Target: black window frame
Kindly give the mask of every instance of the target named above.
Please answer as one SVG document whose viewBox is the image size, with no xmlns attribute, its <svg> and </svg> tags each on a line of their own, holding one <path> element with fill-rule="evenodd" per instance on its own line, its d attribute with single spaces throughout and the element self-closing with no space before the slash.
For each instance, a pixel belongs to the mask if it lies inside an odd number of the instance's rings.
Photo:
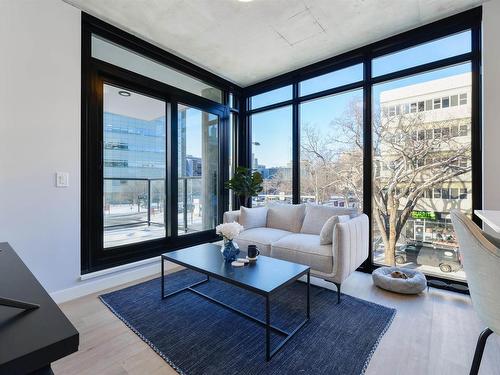
<svg viewBox="0 0 500 375">
<path fill-rule="evenodd" d="M 154 256 L 167 251 L 213 239 L 215 236 L 188 238 L 170 243 L 159 243 L 155 246 L 137 246 L 142 248 L 123 257 L 94 261 L 93 256 L 95 241 L 91 235 L 96 226 L 92 214 L 92 207 L 96 208 L 96 204 L 91 200 L 95 195 L 89 183 L 96 173 L 91 171 L 102 146 L 90 139 L 88 132 L 91 123 L 96 115 L 95 75 L 98 67 L 109 73 L 116 73 L 133 81 L 147 85 L 150 90 L 159 90 L 164 98 L 166 86 L 176 98 L 191 98 L 194 102 L 181 101 L 189 105 L 200 100 L 200 106 L 214 103 L 197 96 L 103 62 L 94 61 L 90 56 L 90 38 L 93 33 L 143 55 L 215 86 L 223 91 L 223 103 L 218 105 L 224 111 L 219 123 L 222 133 L 220 159 L 228 155 L 227 125 L 229 116 L 233 114 L 238 117 L 238 123 L 233 130 L 233 166 L 251 166 L 251 142 L 250 119 L 252 114 L 291 105 L 292 109 L 292 179 L 293 203 L 300 203 L 299 163 L 300 153 L 299 136 L 299 106 L 303 102 L 357 89 L 363 89 L 364 156 L 363 211 L 371 218 L 372 206 L 372 136 L 371 132 L 372 110 L 372 88 L 375 84 L 466 62 L 471 62 L 472 92 L 465 100 L 471 100 L 472 190 L 472 209 L 480 209 L 482 197 L 481 124 L 481 30 L 482 6 L 467 11 L 394 36 L 275 77 L 244 88 L 238 86 L 218 76 L 87 14 L 82 14 L 82 207 L 81 270 L 85 273 Z M 375 77 L 371 75 L 371 62 L 374 58 L 424 43 L 469 29 L 471 30 L 471 52 L 443 59 Z M 363 80 L 303 96 L 299 96 L 299 82 L 351 66 L 363 63 Z M 250 110 L 250 97 L 288 85 L 292 85 L 292 99 L 256 109 Z M 370 256 L 359 270 L 370 272 L 377 267 L 371 260 L 372 232 L 370 229 Z M 222 201 L 219 205 L 220 215 L 228 205 L 228 195 L 220 182 Z M 224 181 L 229 172 L 225 163 L 219 170 Z M 233 94 L 236 105 L 229 109 L 229 93 Z M 167 163 L 171 163 L 176 154 L 169 152 Z M 233 208 L 237 209 L 240 203 L 234 198 Z M 474 222 L 481 224 L 480 219 L 473 215 Z M 97 206 L 100 216 L 102 206 Z"/>
<path fill-rule="evenodd" d="M 240 141 L 240 147 L 246 147 L 240 162 L 246 161 L 245 166 L 251 167 L 251 136 L 249 126 L 252 114 L 291 105 L 293 113 L 292 121 L 293 135 L 292 141 L 293 193 L 293 203 L 299 203 L 300 181 L 299 106 L 303 102 L 356 89 L 363 88 L 364 158 L 363 211 L 370 219 L 370 255 L 360 268 L 361 271 L 370 272 L 379 267 L 372 260 L 372 172 L 373 168 L 372 147 L 372 87 L 376 84 L 406 77 L 467 62 L 471 64 L 472 88 L 471 111 L 472 183 L 472 203 L 473 211 L 482 207 L 481 113 L 481 36 L 482 6 L 431 23 L 374 43 L 327 59 L 255 84 L 243 89 L 245 111 L 241 113 L 241 123 L 245 123 L 246 141 Z M 371 70 L 373 58 L 378 57 L 461 32 L 471 29 L 471 51 L 466 53 L 378 76 L 372 77 Z M 363 80 L 346 85 L 300 97 L 298 88 L 301 81 L 342 69 L 363 62 L 364 75 Z M 252 110 L 248 105 L 250 97 L 285 86 L 293 85 L 293 99 Z M 481 220 L 474 214 L 472 219 L 481 226 Z M 429 276 L 430 279 L 447 280 L 436 276 Z"/>
<path fill-rule="evenodd" d="M 223 212 L 229 207 L 229 195 L 223 184 L 228 178 L 228 157 L 229 147 L 228 130 L 230 113 L 239 113 L 238 108 L 229 108 L 229 93 L 233 94 L 238 103 L 241 97 L 241 88 L 222 78 L 85 13 L 82 13 L 82 87 L 81 135 L 82 137 L 81 184 L 81 273 L 84 274 L 149 258 L 184 247 L 220 239 L 213 229 L 184 235 L 177 235 L 177 150 L 177 142 L 169 142 L 177 138 L 177 104 L 181 103 L 197 109 L 215 114 L 219 117 L 218 135 L 219 137 L 218 220 L 222 221 Z M 166 102 L 167 132 L 165 149 L 167 154 L 166 167 L 166 186 L 167 204 L 165 225 L 166 237 L 104 249 L 102 204 L 103 178 L 102 92 L 103 82 L 126 88 Z M 91 35 L 96 35 L 209 84 L 221 90 L 223 95 L 223 103 L 218 103 L 97 59 L 91 56 Z"/>
</svg>

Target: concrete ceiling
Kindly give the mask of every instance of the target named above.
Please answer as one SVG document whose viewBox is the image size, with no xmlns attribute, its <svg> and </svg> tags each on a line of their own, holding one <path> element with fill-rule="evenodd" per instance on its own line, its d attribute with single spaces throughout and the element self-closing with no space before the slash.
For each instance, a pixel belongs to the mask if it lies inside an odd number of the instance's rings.
<svg viewBox="0 0 500 375">
<path fill-rule="evenodd" d="M 244 87 L 370 43 L 476 6 L 485 0 L 256 0 L 243 2 L 238 0 L 64 0 L 80 9 L 151 42 L 160 47 Z"/>
</svg>

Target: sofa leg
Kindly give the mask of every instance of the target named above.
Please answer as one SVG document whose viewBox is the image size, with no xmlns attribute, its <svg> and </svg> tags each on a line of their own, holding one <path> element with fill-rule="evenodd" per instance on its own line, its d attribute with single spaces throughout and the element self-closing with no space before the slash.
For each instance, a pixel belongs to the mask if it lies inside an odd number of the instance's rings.
<svg viewBox="0 0 500 375">
<path fill-rule="evenodd" d="M 486 328 L 479 336 L 474 355 L 472 366 L 471 365 L 470 375 L 477 375 L 479 371 L 480 365 L 486 342 L 488 338 L 493 332 L 490 328 Z"/>
<path fill-rule="evenodd" d="M 339 304 L 340 303 L 341 289 L 341 283 L 333 283 L 336 285 L 337 289 L 337 301 L 338 299 L 337 303 Z"/>
</svg>

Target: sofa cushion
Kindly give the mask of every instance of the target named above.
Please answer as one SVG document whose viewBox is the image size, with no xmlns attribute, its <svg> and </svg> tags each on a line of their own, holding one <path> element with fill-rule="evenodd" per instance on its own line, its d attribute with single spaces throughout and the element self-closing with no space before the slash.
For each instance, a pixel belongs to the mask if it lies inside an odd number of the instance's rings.
<svg viewBox="0 0 500 375">
<path fill-rule="evenodd" d="M 271 256 L 276 258 L 310 266 L 314 270 L 325 273 L 333 273 L 333 258 L 332 245 L 320 245 L 320 239 L 319 235 L 305 234 L 298 233 L 288 235 L 272 243 L 271 248 Z"/>
<path fill-rule="evenodd" d="M 287 231 L 296 233 L 300 232 L 302 225 L 304 217 L 305 211 L 305 205 L 301 204 L 296 205 L 284 204 L 272 204 L 268 206 L 267 223 L 267 227 L 270 228 L 279 229 Z"/>
<path fill-rule="evenodd" d="M 357 209 L 344 208 L 340 208 L 315 204 L 306 204 L 305 215 L 302 227 L 300 231 L 301 233 L 310 234 L 315 234 L 319 235 L 323 227 L 327 220 L 333 216 L 348 215 L 353 218 L 357 213 Z"/>
<path fill-rule="evenodd" d="M 245 230 L 242 232 L 235 238 L 235 242 L 239 245 L 240 249 L 246 252 L 249 244 L 256 244 L 258 248 L 262 255 L 269 256 L 271 251 L 271 243 L 277 241 L 282 238 L 286 236 L 291 234 L 290 232 L 277 229 L 269 228 L 251 228 L 253 229 Z"/>
<path fill-rule="evenodd" d="M 253 228 L 266 227 L 267 219 L 267 211 L 268 211 L 267 207 L 263 207 L 251 208 L 241 207 L 240 210 L 239 222 L 244 228 L 246 230 Z"/>
</svg>

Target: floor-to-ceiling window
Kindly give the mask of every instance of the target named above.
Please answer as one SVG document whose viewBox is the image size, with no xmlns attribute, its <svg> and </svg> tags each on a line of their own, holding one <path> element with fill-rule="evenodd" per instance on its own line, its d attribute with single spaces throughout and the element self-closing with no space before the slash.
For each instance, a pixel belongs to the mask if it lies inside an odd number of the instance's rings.
<svg viewBox="0 0 500 375">
<path fill-rule="evenodd" d="M 232 141 L 237 111 L 234 104 L 239 88 L 220 78 L 88 15 L 84 15 L 82 60 L 83 66 L 82 167 L 82 272 L 88 272 L 154 256 L 170 250 L 218 239 L 215 230 L 229 204 L 228 192 L 222 188 L 234 165 Z"/>
<path fill-rule="evenodd" d="M 280 76 L 247 88 L 247 119 L 250 129 L 248 166 L 263 173 L 265 179 L 269 176 L 268 165 L 279 165 L 280 174 L 266 182 L 264 191 L 252 201 L 253 205 L 261 205 L 273 200 L 296 203 L 305 202 L 341 207 L 356 207 L 371 217 L 371 254 L 364 266 L 369 271 L 380 265 L 394 265 L 420 269 L 430 276 L 462 282 L 466 280 L 456 237 L 450 218 L 450 210 L 457 208 L 477 221 L 472 212 L 481 206 L 480 105 L 480 32 L 481 10 L 478 8 L 449 18 Z M 289 108 L 287 117 L 276 115 Z M 268 145 L 261 149 L 261 139 L 266 139 Z"/>
<path fill-rule="evenodd" d="M 465 280 L 457 239 L 450 218 L 450 210 L 457 209 L 471 216 L 473 187 L 472 182 L 471 104 L 472 86 L 471 62 L 465 62 L 381 82 L 372 87 L 373 195 L 372 231 L 373 235 L 373 261 L 377 264 L 399 265 L 423 270 L 428 274 L 461 280 Z M 410 68 L 415 64 L 426 63 L 471 52 L 471 32 L 467 30 L 450 36 L 375 59 L 373 65 L 373 75 L 387 74 L 395 70 Z"/>
</svg>

